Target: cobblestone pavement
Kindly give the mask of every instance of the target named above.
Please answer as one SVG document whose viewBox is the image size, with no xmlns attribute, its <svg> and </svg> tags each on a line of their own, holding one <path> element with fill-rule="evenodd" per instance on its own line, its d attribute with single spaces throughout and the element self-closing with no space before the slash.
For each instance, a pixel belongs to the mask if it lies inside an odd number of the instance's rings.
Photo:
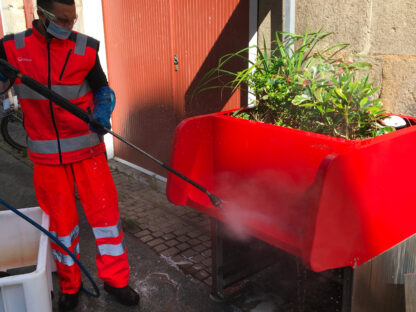
<svg viewBox="0 0 416 312">
<path fill-rule="evenodd" d="M 135 169 L 111 159 L 109 163 L 118 192 L 121 217 L 124 231 L 132 233 L 139 240 L 149 246 L 169 263 L 207 285 L 211 285 L 211 256 L 210 223 L 209 217 L 189 207 L 171 204 L 167 199 L 165 193 L 165 183 L 155 178 L 141 173 Z"/>
</svg>

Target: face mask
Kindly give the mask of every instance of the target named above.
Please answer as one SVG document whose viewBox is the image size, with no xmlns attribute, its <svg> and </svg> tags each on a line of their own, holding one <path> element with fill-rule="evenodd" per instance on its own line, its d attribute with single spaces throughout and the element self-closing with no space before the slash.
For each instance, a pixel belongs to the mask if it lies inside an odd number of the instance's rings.
<svg viewBox="0 0 416 312">
<path fill-rule="evenodd" d="M 46 26 L 45 24 L 46 31 L 53 36 L 58 39 L 63 40 L 68 39 L 72 31 L 57 25 L 57 24 L 52 21 L 47 20 L 48 25 Z"/>
</svg>

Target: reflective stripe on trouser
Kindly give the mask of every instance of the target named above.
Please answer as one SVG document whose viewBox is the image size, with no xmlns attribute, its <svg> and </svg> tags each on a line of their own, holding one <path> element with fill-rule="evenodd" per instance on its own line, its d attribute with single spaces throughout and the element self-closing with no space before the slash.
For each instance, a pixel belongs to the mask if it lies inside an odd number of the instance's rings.
<svg viewBox="0 0 416 312">
<path fill-rule="evenodd" d="M 128 284 L 129 270 L 126 251 L 123 242 L 123 232 L 119 224 L 119 215 L 116 189 L 104 154 L 95 157 L 67 165 L 52 165 L 34 164 L 34 183 L 37 200 L 42 209 L 50 215 L 50 231 L 72 251 L 78 252 L 79 247 L 78 228 L 78 218 L 75 199 L 75 184 L 86 216 L 94 231 L 98 248 L 96 259 L 98 276 L 104 281 L 114 287 L 123 287 Z M 61 288 L 61 292 L 70 294 L 78 291 L 81 281 L 79 267 L 70 261 L 65 252 L 55 244 L 51 243 L 57 267 L 59 280 Z"/>
</svg>

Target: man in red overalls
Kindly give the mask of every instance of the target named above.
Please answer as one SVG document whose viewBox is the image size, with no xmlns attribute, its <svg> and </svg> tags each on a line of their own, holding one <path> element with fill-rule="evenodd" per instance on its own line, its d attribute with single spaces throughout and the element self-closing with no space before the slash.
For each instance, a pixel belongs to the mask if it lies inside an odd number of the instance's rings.
<svg viewBox="0 0 416 312">
<path fill-rule="evenodd" d="M 28 137 L 28 151 L 30 159 L 34 162 L 34 183 L 37 200 L 42 209 L 50 216 L 50 231 L 79 258 L 79 235 L 78 216 L 76 211 L 75 184 L 87 218 L 92 227 L 97 243 L 97 253 L 96 260 L 98 275 L 104 282 L 104 289 L 115 297 L 121 303 L 127 305 L 136 305 L 139 301 L 139 295 L 128 286 L 129 268 L 119 217 L 117 193 L 105 156 L 105 147 L 98 134 L 104 134 L 97 129 L 90 129 L 87 124 L 27 87 L 17 80 L 14 86 L 24 115 L 24 124 Z M 57 92 L 85 111 L 92 111 L 94 117 L 106 127 L 111 128 L 110 119 L 115 103 L 115 96 L 102 70 L 97 53 L 99 41 L 71 30 L 77 18 L 74 0 L 37 0 L 39 20 L 34 20 L 32 28 L 20 33 L 5 36 L 0 42 L 0 58 L 4 58 L 24 74 L 30 75 L 44 85 Z M 59 301 L 60 309 L 66 311 L 72 309 L 77 305 L 81 282 L 80 269 L 66 252 L 54 243 L 51 243 L 58 273 L 61 290 Z"/>
</svg>

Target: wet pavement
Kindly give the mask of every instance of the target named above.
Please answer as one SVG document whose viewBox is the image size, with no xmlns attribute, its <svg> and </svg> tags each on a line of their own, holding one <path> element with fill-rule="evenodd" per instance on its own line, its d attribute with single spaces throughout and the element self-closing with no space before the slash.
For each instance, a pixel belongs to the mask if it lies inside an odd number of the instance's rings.
<svg viewBox="0 0 416 312">
<path fill-rule="evenodd" d="M 140 307 L 125 307 L 115 302 L 102 288 L 102 282 L 96 278 L 95 257 L 95 244 L 92 232 L 78 202 L 78 207 L 80 218 L 80 238 L 81 260 L 93 276 L 101 291 L 100 298 L 94 298 L 83 293 L 76 311 L 243 311 L 313 311 L 328 312 L 341 311 L 342 273 L 338 271 L 331 271 L 318 274 L 306 270 L 300 260 L 280 251 L 277 260 L 269 267 L 249 276 L 226 290 L 226 301 L 216 302 L 210 299 L 212 251 L 210 237 L 210 221 L 208 217 L 189 207 L 173 205 L 166 200 L 164 183 L 114 160 L 110 160 L 109 163 L 118 192 L 121 215 L 129 261 L 131 267 L 130 284 L 141 296 Z M 32 165 L 25 153 L 19 152 L 10 147 L 0 138 L 0 198 L 4 199 L 17 208 L 37 206 L 32 181 Z M 54 283 L 55 295 L 59 287 L 54 273 Z M 57 311 L 57 296 L 54 295 L 54 311 Z M 91 289 L 87 279 L 83 277 L 84 285 Z"/>
</svg>

